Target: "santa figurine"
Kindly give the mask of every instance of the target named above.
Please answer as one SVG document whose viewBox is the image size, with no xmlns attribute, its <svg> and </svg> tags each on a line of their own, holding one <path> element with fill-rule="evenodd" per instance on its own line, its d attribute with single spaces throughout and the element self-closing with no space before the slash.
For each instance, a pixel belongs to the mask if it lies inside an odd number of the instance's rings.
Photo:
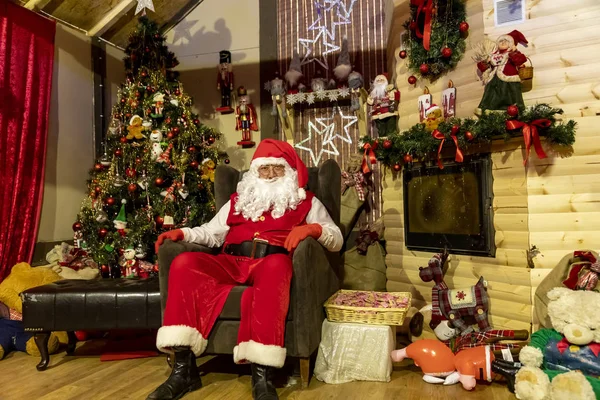
<svg viewBox="0 0 600 400">
<path fill-rule="evenodd" d="M 255 142 L 251 141 L 251 131 L 258 131 L 257 119 L 257 115 L 254 107 L 244 86 L 240 86 L 238 89 L 238 101 L 239 105 L 237 106 L 235 111 L 236 117 L 236 131 L 242 130 L 242 140 L 236 143 L 243 148 L 251 148 L 255 146 Z"/>
<path fill-rule="evenodd" d="M 305 90 L 305 86 L 302 82 L 303 74 L 301 70 L 301 64 L 299 56 L 295 49 L 294 55 L 290 64 L 289 68 L 284 77 L 287 83 L 287 94 L 294 94 Z"/>
<path fill-rule="evenodd" d="M 185 252 L 175 258 L 171 265 L 168 286 L 168 297 L 162 325 L 157 334 L 157 346 L 161 351 L 174 353 L 174 367 L 167 381 L 150 394 L 148 400 L 173 399 L 202 386 L 195 359 L 205 351 L 213 327 L 232 288 L 239 285 L 248 285 L 241 300 L 242 312 L 236 347 L 232 350 L 235 363 L 251 363 L 253 399 L 279 399 L 271 378 L 272 368 L 282 368 L 286 358 L 284 338 L 292 275 L 292 256 L 299 243 L 310 236 L 331 252 L 339 252 L 343 243 L 342 234 L 322 203 L 306 187 L 308 180 L 308 170 L 291 145 L 282 141 L 267 139 L 260 143 L 252 159 L 249 170 L 238 184 L 237 191 L 210 222 L 198 227 L 178 229 L 159 235 L 155 251 L 167 239 L 224 248 L 221 253 Z"/>
<path fill-rule="evenodd" d="M 518 43 L 522 43 L 527 44 L 528 42 L 522 33 L 517 30 L 513 31 L 505 35 L 500 36 L 496 42 L 496 49 L 485 59 L 478 62 L 477 67 L 482 73 L 483 80 L 485 84 L 484 94 L 478 108 L 474 111 L 479 116 L 487 110 L 493 111 L 497 110 L 505 111 L 510 105 L 516 105 L 520 107 L 524 107 L 524 103 L 522 95 L 521 80 L 518 73 L 519 68 L 526 62 L 528 58 L 516 49 Z"/>
<path fill-rule="evenodd" d="M 123 253 L 123 259 L 121 263 L 121 275 L 125 278 L 134 278 L 139 276 L 140 269 L 138 260 L 136 260 L 134 247 L 129 246 Z"/>
<path fill-rule="evenodd" d="M 389 84 L 387 74 L 379 74 L 375 79 L 372 85 L 371 90 L 367 99 L 367 104 L 371 106 L 371 117 L 375 124 L 381 137 L 389 135 L 397 130 L 398 105 L 400 98 L 400 92 L 395 88 L 393 84 Z"/>
<path fill-rule="evenodd" d="M 231 52 L 224 50 L 219 52 L 220 62 L 218 66 L 217 89 L 221 91 L 221 106 L 215 110 L 222 114 L 228 114 L 234 111 L 231 105 L 231 93 L 234 89 L 234 77 L 231 65 Z"/>
</svg>

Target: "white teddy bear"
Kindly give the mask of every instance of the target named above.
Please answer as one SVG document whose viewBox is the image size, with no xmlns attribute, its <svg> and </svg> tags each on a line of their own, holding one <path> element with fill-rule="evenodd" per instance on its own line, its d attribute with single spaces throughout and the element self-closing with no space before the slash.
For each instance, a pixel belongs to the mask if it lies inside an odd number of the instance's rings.
<svg viewBox="0 0 600 400">
<path fill-rule="evenodd" d="M 600 397 L 600 325 L 600 293 L 591 291 L 576 291 L 566 288 L 553 288 L 547 295 L 550 301 L 548 305 L 548 314 L 554 329 L 543 328 L 532 335 L 530 345 L 523 348 L 520 353 L 519 360 L 524 366 L 516 375 L 515 393 L 520 400 L 592 400 Z"/>
</svg>

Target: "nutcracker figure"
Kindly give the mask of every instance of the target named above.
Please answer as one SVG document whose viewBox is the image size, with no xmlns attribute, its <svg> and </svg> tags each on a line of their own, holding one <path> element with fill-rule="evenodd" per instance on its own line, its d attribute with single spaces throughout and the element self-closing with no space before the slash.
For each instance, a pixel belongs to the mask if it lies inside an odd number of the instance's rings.
<svg viewBox="0 0 600 400">
<path fill-rule="evenodd" d="M 242 130 L 242 140 L 236 143 L 244 148 L 251 148 L 255 146 L 255 142 L 251 141 L 251 131 L 258 131 L 257 121 L 255 108 L 251 102 L 246 90 L 243 86 L 240 86 L 237 93 L 239 105 L 237 106 L 235 111 L 236 115 L 236 130 Z"/>
<path fill-rule="evenodd" d="M 234 111 L 231 105 L 231 93 L 234 88 L 233 78 L 234 80 L 231 64 L 231 52 L 224 50 L 219 53 L 220 57 L 220 63 L 218 67 L 217 86 L 217 90 L 221 90 L 221 106 L 216 110 L 222 114 L 228 114 Z"/>
</svg>

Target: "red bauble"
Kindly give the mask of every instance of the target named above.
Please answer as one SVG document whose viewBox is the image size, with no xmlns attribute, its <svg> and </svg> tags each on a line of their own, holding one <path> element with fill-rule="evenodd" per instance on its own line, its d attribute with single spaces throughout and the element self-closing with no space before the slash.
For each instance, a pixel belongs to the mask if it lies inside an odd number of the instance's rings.
<svg viewBox="0 0 600 400">
<path fill-rule="evenodd" d="M 401 165 L 399 164 L 395 164 L 393 167 L 394 171 L 400 171 L 401 169 Z"/>
<path fill-rule="evenodd" d="M 453 135 L 457 135 L 459 133 L 460 129 L 461 128 L 457 125 L 453 125 L 453 127 L 451 129 L 451 134 Z"/>
<path fill-rule="evenodd" d="M 200 122 L 199 119 L 194 119 L 193 122 L 195 125 L 199 125 Z"/>
<path fill-rule="evenodd" d="M 198 162 L 194 160 L 195 161 L 190 162 L 190 167 L 193 169 L 197 169 L 199 165 L 199 163 Z"/>
<path fill-rule="evenodd" d="M 131 116 L 131 113 L 126 113 L 125 115 L 127 119 L 131 118 L 132 114 Z"/>
<path fill-rule="evenodd" d="M 215 142 L 215 138 L 211 136 L 208 138 L 208 143 L 211 144 L 213 144 Z"/>
<path fill-rule="evenodd" d="M 469 29 L 469 24 L 466 22 L 464 21 L 459 24 L 459 31 L 462 33 L 464 33 L 468 31 Z"/>
<path fill-rule="evenodd" d="M 96 186 L 94 190 L 96 194 L 97 194 L 101 193 L 102 189 L 100 186 Z"/>
<path fill-rule="evenodd" d="M 412 156 L 410 154 L 406 154 L 403 158 L 403 161 L 406 163 L 411 163 L 413 160 Z"/>
<path fill-rule="evenodd" d="M 443 49 L 442 47 L 441 53 L 444 58 L 450 58 L 452 55 L 453 54 L 452 49 L 451 49 L 448 47 L 444 47 Z"/>
<path fill-rule="evenodd" d="M 157 227 L 162 227 L 162 226 L 164 223 L 164 218 L 160 216 L 156 216 L 155 219 L 155 220 Z"/>
<path fill-rule="evenodd" d="M 101 228 L 100 230 L 99 228 L 98 235 L 102 238 L 106 237 L 107 233 L 108 235 L 108 230 L 105 228 Z"/>
<path fill-rule="evenodd" d="M 134 168 L 127 168 L 125 172 L 127 177 L 132 178 L 134 178 L 136 176 L 137 172 Z"/>
<path fill-rule="evenodd" d="M 81 222 L 77 221 L 78 222 L 75 222 L 72 226 L 73 231 L 78 231 L 82 229 L 82 225 Z"/>
<path fill-rule="evenodd" d="M 107 197 L 105 201 L 108 206 L 113 206 L 115 204 L 116 200 L 112 197 Z"/>
<path fill-rule="evenodd" d="M 128 190 L 131 194 L 132 193 L 136 192 L 137 188 L 137 184 L 133 183 L 132 183 L 128 185 Z"/>
<path fill-rule="evenodd" d="M 408 79 L 408 83 L 412 85 L 416 84 L 417 80 L 417 78 L 416 77 L 411 75 Z"/>
<path fill-rule="evenodd" d="M 121 103 L 125 103 L 126 101 L 126 99 L 125 98 L 121 98 L 120 102 L 121 100 Z"/>
<path fill-rule="evenodd" d="M 164 183 L 164 179 L 161 177 L 157 177 L 154 182 L 156 186 L 160 186 L 159 187 L 163 185 Z"/>
<path fill-rule="evenodd" d="M 405 50 L 401 50 L 403 51 L 400 51 L 399 56 L 401 59 L 405 59 L 407 56 L 407 52 Z"/>
<path fill-rule="evenodd" d="M 179 126 L 178 128 L 177 126 L 173 128 L 173 132 L 176 134 L 178 134 L 180 131 Z"/>
<path fill-rule="evenodd" d="M 136 95 L 135 93 L 136 97 L 140 97 L 141 95 L 142 94 L 138 91 L 136 91 Z"/>
<path fill-rule="evenodd" d="M 181 95 L 181 93 L 179 89 L 176 89 L 174 92 L 175 95 L 177 96 Z"/>
<path fill-rule="evenodd" d="M 122 155 L 123 154 L 121 149 L 119 148 L 118 148 L 114 151 L 114 155 L 118 157 L 121 157 Z"/>
<path fill-rule="evenodd" d="M 423 64 L 420 65 L 419 69 L 421 73 L 422 74 L 424 75 L 429 73 L 430 72 L 430 68 L 428 64 L 423 63 Z"/>
<path fill-rule="evenodd" d="M 511 105 L 507 108 L 507 112 L 509 116 L 514 117 L 518 116 L 519 112 L 519 110 L 517 106 L 515 105 Z"/>
<path fill-rule="evenodd" d="M 372 145 L 372 148 L 375 152 L 379 146 L 379 140 L 375 140 Z"/>
<path fill-rule="evenodd" d="M 135 163 L 139 165 L 140 164 L 142 163 L 142 159 L 140 158 L 136 158 L 135 161 Z"/>
<path fill-rule="evenodd" d="M 468 141 L 472 141 L 474 138 L 474 136 L 472 132 L 468 131 L 465 132 L 465 137 Z"/>
<path fill-rule="evenodd" d="M 94 167 L 95 170 L 98 171 L 98 172 L 103 170 L 103 168 L 102 164 L 98 163 L 96 163 Z"/>
<path fill-rule="evenodd" d="M 142 77 L 146 77 L 147 76 L 147 72 L 146 71 L 142 71 L 141 74 Z"/>
<path fill-rule="evenodd" d="M 119 119 L 121 117 L 120 113 L 115 113 L 114 116 L 115 119 Z"/>
<path fill-rule="evenodd" d="M 145 50 L 145 52 L 149 53 L 150 52 L 150 48 L 148 47 L 146 47 Z"/>
<path fill-rule="evenodd" d="M 102 274 L 108 274 L 110 270 L 109 266 L 104 264 L 102 265 L 101 265 L 100 269 Z"/>
<path fill-rule="evenodd" d="M 230 162 L 230 160 L 229 159 L 225 159 L 224 162 L 225 164 L 229 164 Z"/>
<path fill-rule="evenodd" d="M 167 124 L 170 124 L 171 122 L 171 118 L 169 117 L 168 116 L 165 120 L 166 125 Z"/>
<path fill-rule="evenodd" d="M 416 21 L 411 21 L 409 25 L 409 29 L 411 30 L 415 30 L 417 28 L 417 24 Z"/>
<path fill-rule="evenodd" d="M 122 144 L 124 144 L 128 143 L 128 139 L 124 136 L 119 139 Z"/>
<path fill-rule="evenodd" d="M 392 147 L 392 143 L 391 140 L 384 140 L 383 144 L 383 148 L 386 149 L 390 149 Z"/>
<path fill-rule="evenodd" d="M 192 145 L 188 147 L 187 152 L 191 154 L 195 153 L 197 149 L 196 148 L 196 147 Z"/>
<path fill-rule="evenodd" d="M 198 183 L 197 186 L 199 190 L 203 190 L 204 188 L 203 184 L 202 183 Z"/>
<path fill-rule="evenodd" d="M 155 34 L 154 37 L 156 39 L 160 39 L 160 35 L 159 34 Z"/>
<path fill-rule="evenodd" d="M 170 131 L 167 133 L 167 137 L 168 139 L 172 139 L 176 136 L 174 132 Z"/>
</svg>

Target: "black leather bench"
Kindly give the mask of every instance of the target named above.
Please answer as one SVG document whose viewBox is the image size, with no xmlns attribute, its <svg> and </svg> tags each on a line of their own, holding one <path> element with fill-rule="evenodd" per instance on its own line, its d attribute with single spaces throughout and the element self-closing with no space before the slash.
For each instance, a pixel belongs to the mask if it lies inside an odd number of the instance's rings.
<svg viewBox="0 0 600 400">
<path fill-rule="evenodd" d="M 64 280 L 30 289 L 21 294 L 23 305 L 23 322 L 25 330 L 33 333 L 41 355 L 41 360 L 37 367 L 40 372 L 49 366 L 48 340 L 52 331 L 67 331 L 69 336 L 67 354 L 73 354 L 77 340 L 73 331 L 85 330 L 150 329 L 161 327 L 161 304 L 158 278 L 150 278 L 144 280 L 130 279 Z"/>
</svg>

